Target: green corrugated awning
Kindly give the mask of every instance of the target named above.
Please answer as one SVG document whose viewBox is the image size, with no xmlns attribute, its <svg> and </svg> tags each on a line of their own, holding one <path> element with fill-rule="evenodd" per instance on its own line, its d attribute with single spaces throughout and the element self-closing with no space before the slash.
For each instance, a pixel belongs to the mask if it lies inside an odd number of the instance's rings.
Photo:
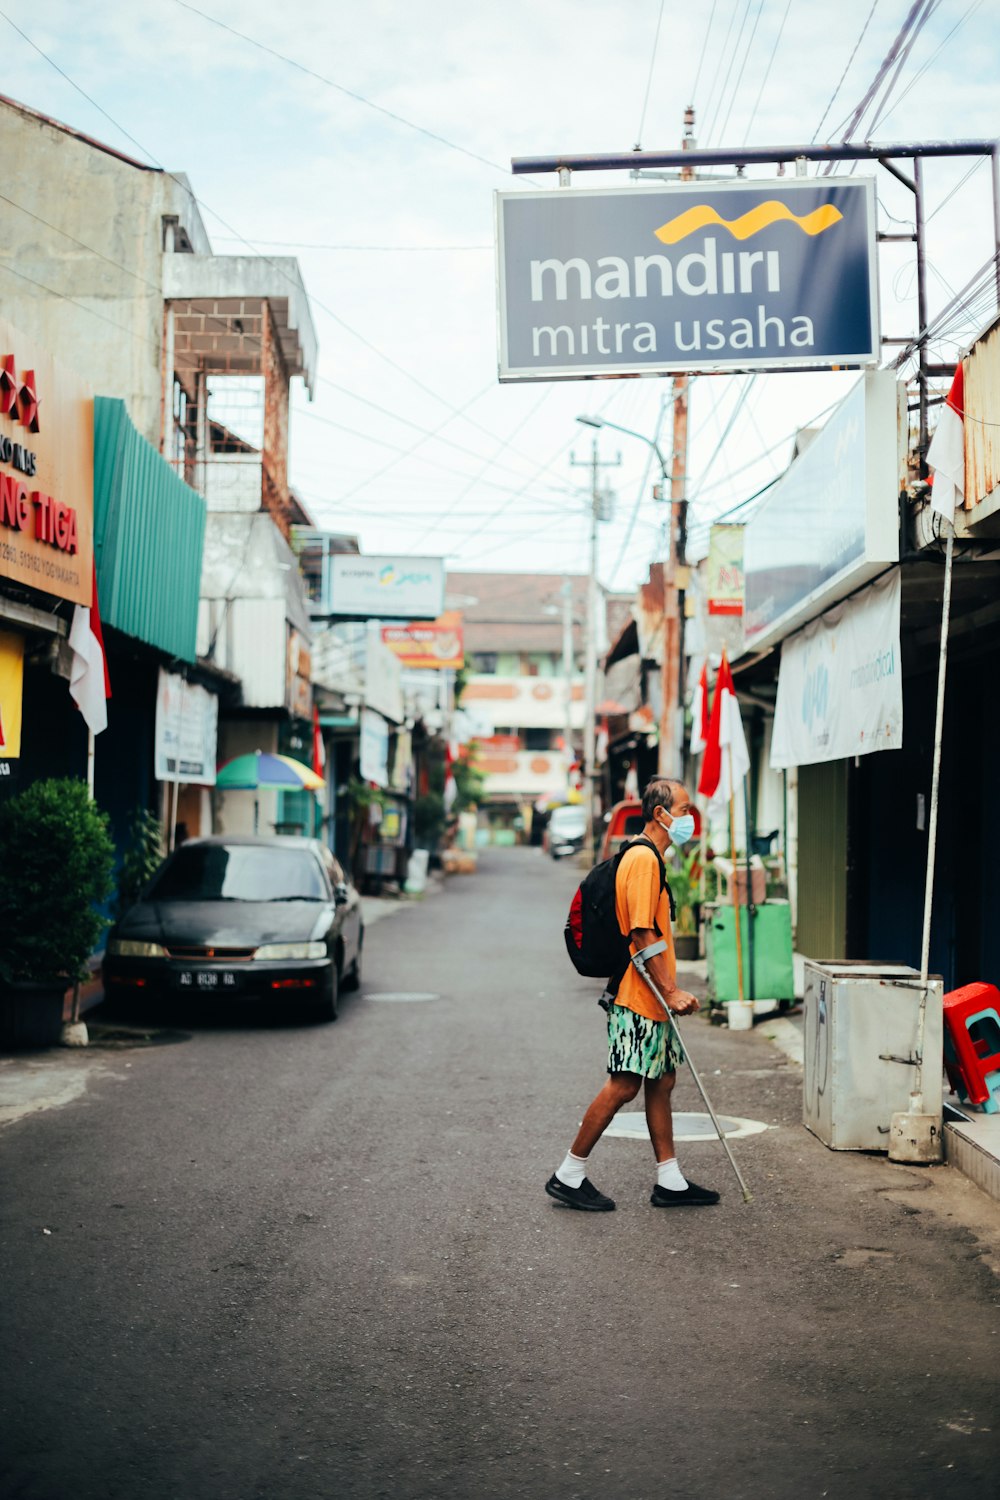
<svg viewBox="0 0 1000 1500">
<path fill-rule="evenodd" d="M 183 660 L 194 662 L 206 513 L 205 502 L 134 427 L 122 400 L 97 396 L 94 403 L 94 521 L 99 603 L 102 620 L 131 636 Z"/>
</svg>

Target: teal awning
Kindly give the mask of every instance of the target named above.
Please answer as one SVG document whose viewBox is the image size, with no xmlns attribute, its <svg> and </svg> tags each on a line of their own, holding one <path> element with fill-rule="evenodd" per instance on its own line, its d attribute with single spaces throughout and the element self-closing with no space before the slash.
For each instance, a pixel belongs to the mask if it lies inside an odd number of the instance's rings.
<svg viewBox="0 0 1000 1500">
<path fill-rule="evenodd" d="M 102 621 L 175 657 L 194 662 L 206 511 L 204 500 L 178 476 L 172 467 L 134 427 L 122 400 L 96 396 L 94 403 L 94 524 L 99 603 Z"/>
</svg>

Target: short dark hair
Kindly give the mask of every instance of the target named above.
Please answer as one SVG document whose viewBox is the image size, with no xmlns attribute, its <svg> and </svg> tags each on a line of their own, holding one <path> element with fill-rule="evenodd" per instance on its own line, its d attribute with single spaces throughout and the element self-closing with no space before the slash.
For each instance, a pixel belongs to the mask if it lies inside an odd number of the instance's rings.
<svg viewBox="0 0 1000 1500">
<path fill-rule="evenodd" d="M 642 814 L 647 823 L 652 821 L 655 808 L 660 806 L 669 811 L 672 805 L 675 789 L 683 787 L 683 783 L 675 778 L 663 777 L 654 777 L 647 785 L 642 796 Z"/>
</svg>

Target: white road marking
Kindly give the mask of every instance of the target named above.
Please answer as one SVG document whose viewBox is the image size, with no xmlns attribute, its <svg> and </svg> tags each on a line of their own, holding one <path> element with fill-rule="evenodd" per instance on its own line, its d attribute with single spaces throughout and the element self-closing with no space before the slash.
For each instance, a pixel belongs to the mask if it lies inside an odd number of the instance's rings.
<svg viewBox="0 0 1000 1500">
<path fill-rule="evenodd" d="M 708 1113 L 689 1113 L 675 1112 L 673 1116 L 675 1138 L 679 1140 L 690 1141 L 708 1141 L 718 1139 Z M 616 1117 L 603 1134 L 632 1140 L 649 1141 L 649 1134 L 644 1113 L 639 1111 L 622 1111 Z M 719 1122 L 727 1139 L 737 1139 L 760 1134 L 772 1127 L 763 1122 L 737 1117 L 718 1115 Z"/>
</svg>

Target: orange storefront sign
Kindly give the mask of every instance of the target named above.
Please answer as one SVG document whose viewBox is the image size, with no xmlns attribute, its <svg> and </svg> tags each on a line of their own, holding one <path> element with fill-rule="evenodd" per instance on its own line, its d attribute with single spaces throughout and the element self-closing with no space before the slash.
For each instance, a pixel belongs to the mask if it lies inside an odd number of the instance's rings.
<svg viewBox="0 0 1000 1500">
<path fill-rule="evenodd" d="M 93 548 L 93 394 L 86 382 L 53 359 L 41 346 L 0 318 L 0 577 L 85 606 L 91 604 Z"/>
<path fill-rule="evenodd" d="M 384 626 L 381 631 L 382 641 L 400 660 L 402 665 L 409 668 L 459 670 L 464 662 L 462 619 L 460 612 L 452 611 L 444 614 L 434 621 Z"/>
</svg>

